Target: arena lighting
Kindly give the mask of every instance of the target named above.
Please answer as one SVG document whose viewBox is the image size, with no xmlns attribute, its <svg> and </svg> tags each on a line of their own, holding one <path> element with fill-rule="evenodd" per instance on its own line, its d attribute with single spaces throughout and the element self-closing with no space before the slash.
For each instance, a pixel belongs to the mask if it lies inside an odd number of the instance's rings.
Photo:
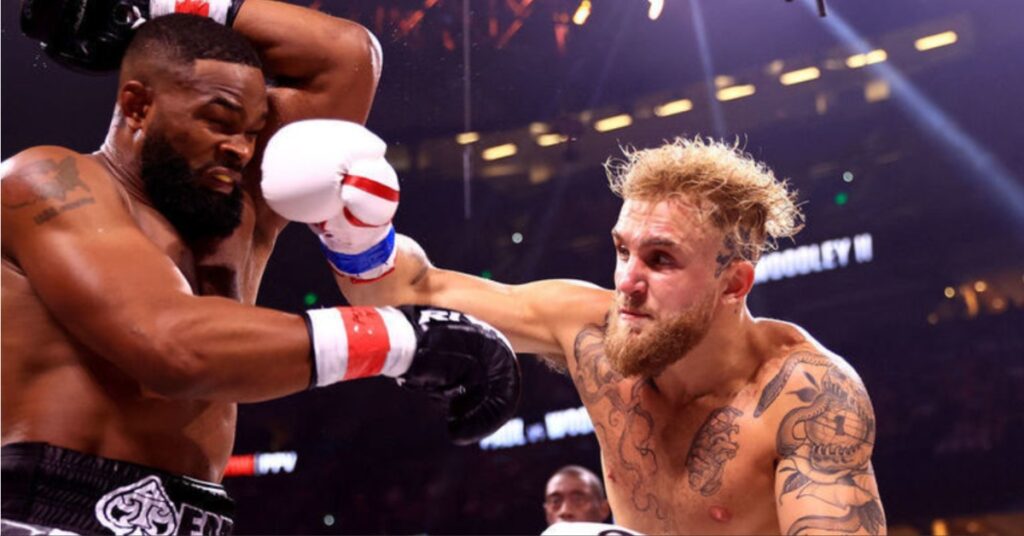
<svg viewBox="0 0 1024 536">
<path fill-rule="evenodd" d="M 936 34 L 930 35 L 920 38 L 915 41 L 915 49 L 919 51 L 925 51 L 944 46 L 952 45 L 957 42 L 958 38 L 957 34 L 953 31 L 946 31 Z"/>
<path fill-rule="evenodd" d="M 649 0 L 649 4 L 648 15 L 649 19 L 653 21 L 659 18 L 663 10 L 664 6 L 664 0 Z"/>
<path fill-rule="evenodd" d="M 688 99 L 680 99 L 664 103 L 664 104 L 654 107 L 654 114 L 659 117 L 664 117 L 686 112 L 692 110 L 694 104 Z"/>
<path fill-rule="evenodd" d="M 599 132 L 606 132 L 627 127 L 633 123 L 632 117 L 628 114 L 621 114 L 608 117 L 595 121 L 594 128 Z"/>
<path fill-rule="evenodd" d="M 531 135 L 538 136 L 549 132 L 551 126 L 546 123 L 542 122 L 532 122 L 529 126 L 529 131 Z"/>
<path fill-rule="evenodd" d="M 486 161 L 492 161 L 512 156 L 517 153 L 517 146 L 513 143 L 509 143 L 487 148 L 482 151 L 482 158 Z"/>
<path fill-rule="evenodd" d="M 983 280 L 979 280 L 974 283 L 974 290 L 979 293 L 982 293 L 986 291 L 988 287 L 986 282 Z"/>
<path fill-rule="evenodd" d="M 458 134 L 455 138 L 457 143 L 461 145 L 465 145 L 474 143 L 479 141 L 480 137 L 479 133 L 475 132 L 465 132 Z"/>
<path fill-rule="evenodd" d="M 888 82 L 884 80 L 872 80 L 865 85 L 864 92 L 865 100 L 868 102 L 876 102 L 888 99 L 890 96 L 891 91 Z"/>
<path fill-rule="evenodd" d="M 576 25 L 581 26 L 586 23 L 591 11 L 591 0 L 582 0 L 579 5 L 574 14 L 572 20 Z"/>
<path fill-rule="evenodd" d="M 542 147 L 547 147 L 563 143 L 568 141 L 568 136 L 555 133 L 543 134 L 537 137 L 536 140 L 537 144 Z"/>
<path fill-rule="evenodd" d="M 813 66 L 784 73 L 780 76 L 780 81 L 782 84 L 787 86 L 797 84 L 814 80 L 820 77 L 820 70 L 816 67 Z"/>
<path fill-rule="evenodd" d="M 956 290 L 952 287 L 951 286 L 947 286 L 944 290 L 944 296 L 949 299 L 950 299 L 954 298 L 956 294 Z"/>
<path fill-rule="evenodd" d="M 750 96 L 755 93 L 755 85 L 750 84 L 723 88 L 717 91 L 716 96 L 719 101 L 730 101 Z"/>
<path fill-rule="evenodd" d="M 846 60 L 846 66 L 852 69 L 865 67 L 865 66 L 882 62 L 887 60 L 887 52 L 883 49 L 875 49 L 868 52 L 851 55 Z"/>
</svg>

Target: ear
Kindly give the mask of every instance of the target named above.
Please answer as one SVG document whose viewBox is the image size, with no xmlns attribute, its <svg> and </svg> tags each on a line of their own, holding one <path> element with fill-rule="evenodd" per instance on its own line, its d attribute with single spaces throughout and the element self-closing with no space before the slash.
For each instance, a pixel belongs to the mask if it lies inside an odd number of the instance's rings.
<svg viewBox="0 0 1024 536">
<path fill-rule="evenodd" d="M 751 290 L 754 283 L 755 271 L 754 265 L 750 262 L 746 260 L 734 260 L 723 274 L 723 280 L 725 284 L 722 299 L 727 304 L 741 303 Z"/>
<path fill-rule="evenodd" d="M 133 130 L 139 130 L 143 127 L 152 109 L 152 92 L 149 87 L 136 80 L 130 80 L 122 85 L 118 94 L 118 103 L 124 118 L 125 123 Z"/>
<path fill-rule="evenodd" d="M 606 499 L 602 499 L 599 507 L 602 517 L 602 522 L 606 521 L 610 517 L 611 513 L 610 507 L 608 502 Z"/>
</svg>

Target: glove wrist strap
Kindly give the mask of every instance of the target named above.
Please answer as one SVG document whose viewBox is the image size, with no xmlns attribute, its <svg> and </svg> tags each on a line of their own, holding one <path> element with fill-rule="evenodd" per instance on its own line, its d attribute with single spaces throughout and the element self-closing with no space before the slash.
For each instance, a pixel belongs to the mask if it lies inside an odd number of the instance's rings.
<svg viewBox="0 0 1024 536">
<path fill-rule="evenodd" d="M 314 371 L 311 375 L 311 387 L 321 387 L 342 381 L 379 375 L 397 377 L 405 373 L 410 366 L 417 346 L 415 333 L 412 326 L 401 312 L 391 307 L 376 308 L 368 307 L 337 307 L 305 311 L 312 349 L 311 355 Z"/>
<path fill-rule="evenodd" d="M 362 252 L 355 254 L 345 254 L 333 250 L 325 244 L 321 237 L 321 249 L 327 259 L 334 269 L 343 275 L 358 279 L 366 280 L 378 278 L 390 272 L 395 263 L 395 230 L 393 226 L 389 226 L 388 232 L 381 241 Z"/>
<path fill-rule="evenodd" d="M 240 0 L 150 0 L 150 18 L 153 18 L 174 13 L 184 13 L 208 17 L 221 24 L 230 26 L 233 22 L 241 3 Z"/>
</svg>

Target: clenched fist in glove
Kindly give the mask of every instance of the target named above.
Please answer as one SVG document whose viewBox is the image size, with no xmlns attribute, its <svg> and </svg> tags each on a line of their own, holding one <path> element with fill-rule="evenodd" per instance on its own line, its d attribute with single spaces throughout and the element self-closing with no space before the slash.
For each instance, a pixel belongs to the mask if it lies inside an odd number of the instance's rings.
<svg viewBox="0 0 1024 536">
<path fill-rule="evenodd" d="M 357 280 L 370 280 L 386 275 L 394 266 L 395 232 L 391 222 L 399 201 L 399 187 L 396 173 L 384 158 L 386 144 L 362 125 L 340 120 L 315 119 L 295 122 L 283 127 L 269 140 L 262 161 L 262 192 L 269 206 L 287 220 L 308 223 L 319 237 L 326 257 L 336 271 Z"/>
<path fill-rule="evenodd" d="M 429 306 L 406 305 L 399 307 L 344 307 L 308 310 L 305 316 L 311 337 L 313 362 L 311 387 L 324 386 L 340 381 L 378 375 L 394 377 L 406 388 L 426 394 L 446 404 L 449 436 L 455 443 L 463 445 L 479 441 L 501 427 L 516 411 L 521 389 L 520 371 L 518 361 L 507 340 L 493 327 L 457 311 Z"/>
</svg>

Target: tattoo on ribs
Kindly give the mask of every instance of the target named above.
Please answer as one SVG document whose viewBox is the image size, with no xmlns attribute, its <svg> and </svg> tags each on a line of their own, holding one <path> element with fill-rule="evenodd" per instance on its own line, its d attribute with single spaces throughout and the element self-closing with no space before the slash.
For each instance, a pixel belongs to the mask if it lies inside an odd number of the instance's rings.
<svg viewBox="0 0 1024 536">
<path fill-rule="evenodd" d="M 769 382 L 758 405 L 759 416 L 778 397 L 796 367 L 802 363 L 826 369 L 819 383 L 812 374 L 804 372 L 809 386 L 786 393 L 798 398 L 804 405 L 791 410 L 783 417 L 777 435 L 777 450 L 782 460 L 778 469 L 779 476 L 787 475 L 778 498 L 781 503 L 788 495 L 794 500 L 816 500 L 847 511 L 841 516 L 811 515 L 798 518 L 787 530 L 787 534 L 804 534 L 824 531 L 853 532 L 863 530 L 877 534 L 885 525 L 884 511 L 873 482 L 873 471 L 870 460 L 875 438 L 875 420 L 867 392 L 859 382 L 841 371 L 824 356 L 808 353 L 801 353 L 790 357 L 775 378 Z"/>
<path fill-rule="evenodd" d="M 726 406 L 712 411 L 705 422 L 698 431 L 691 445 L 686 461 L 690 488 L 706 496 L 713 495 L 721 488 L 725 464 L 736 456 L 739 446 L 732 438 L 732 434 L 737 433 L 739 429 L 734 422 L 736 418 L 742 416 L 743 412 L 731 406 Z"/>
<path fill-rule="evenodd" d="M 668 518 L 657 497 L 650 492 L 649 480 L 658 470 L 657 456 L 652 445 L 654 430 L 654 420 L 652 414 L 643 408 L 640 402 L 641 392 L 652 387 L 645 381 L 636 381 L 630 391 L 629 400 L 624 399 L 619 388 L 625 378 L 611 369 L 605 357 L 603 343 L 606 326 L 591 325 L 586 326 L 577 336 L 574 344 L 577 366 L 573 378 L 581 398 L 587 407 L 596 412 L 608 407 L 605 419 L 595 419 L 594 426 L 596 431 L 609 447 L 614 443 L 618 465 L 632 479 L 631 500 L 635 509 L 640 512 L 649 512 L 661 520 Z M 608 428 L 621 426 L 622 432 L 617 438 L 610 435 Z"/>
</svg>

